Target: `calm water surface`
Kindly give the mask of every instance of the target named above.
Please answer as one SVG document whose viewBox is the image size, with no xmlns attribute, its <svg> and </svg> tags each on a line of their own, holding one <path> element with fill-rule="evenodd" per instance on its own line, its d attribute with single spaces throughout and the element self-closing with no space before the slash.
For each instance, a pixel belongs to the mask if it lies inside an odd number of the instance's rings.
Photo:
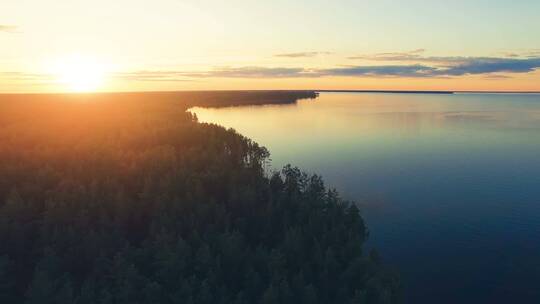
<svg viewBox="0 0 540 304">
<path fill-rule="evenodd" d="M 216 123 L 234 129 L 268 148 L 272 155 L 272 164 L 276 169 L 290 162 L 310 172 L 321 174 L 329 186 L 337 188 L 346 198 L 359 202 L 370 230 L 370 243 L 380 251 L 387 264 L 394 266 L 402 274 L 406 303 L 540 303 L 540 95 L 492 94 L 420 95 L 416 94 L 322 93 L 319 98 L 286 105 L 213 109 L 192 108 L 201 121 Z"/>
</svg>

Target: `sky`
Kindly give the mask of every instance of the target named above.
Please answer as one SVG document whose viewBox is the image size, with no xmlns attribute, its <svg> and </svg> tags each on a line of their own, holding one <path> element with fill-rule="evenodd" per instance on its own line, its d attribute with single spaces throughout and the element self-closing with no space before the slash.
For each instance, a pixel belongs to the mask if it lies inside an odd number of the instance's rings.
<svg viewBox="0 0 540 304">
<path fill-rule="evenodd" d="M 468 90 L 503 91 L 540 91 L 540 0 L 452 0 L 367 1 L 363 0 L 231 1 L 189 0 L 92 0 L 2 0 L 0 12 L 0 92 L 141 91 L 182 90 L 273 89 Z"/>
</svg>

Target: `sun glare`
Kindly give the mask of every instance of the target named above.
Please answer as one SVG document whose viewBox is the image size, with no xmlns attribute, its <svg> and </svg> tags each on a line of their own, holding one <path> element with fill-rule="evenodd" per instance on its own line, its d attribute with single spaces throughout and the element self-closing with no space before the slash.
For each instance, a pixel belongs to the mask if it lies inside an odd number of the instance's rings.
<svg viewBox="0 0 540 304">
<path fill-rule="evenodd" d="M 76 92 L 90 92 L 98 90 L 104 83 L 106 75 L 106 70 L 103 64 L 92 58 L 79 56 L 72 56 L 59 61 L 55 68 L 58 82 L 69 91 Z"/>
</svg>

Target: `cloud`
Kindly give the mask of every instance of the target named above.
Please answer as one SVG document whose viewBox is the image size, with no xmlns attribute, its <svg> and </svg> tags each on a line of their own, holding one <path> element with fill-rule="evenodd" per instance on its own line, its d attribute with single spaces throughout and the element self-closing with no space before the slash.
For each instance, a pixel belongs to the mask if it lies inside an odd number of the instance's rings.
<svg viewBox="0 0 540 304">
<path fill-rule="evenodd" d="M 14 33 L 16 32 L 18 28 L 17 26 L 9 25 L 0 25 L 0 32 Z"/>
<path fill-rule="evenodd" d="M 397 70 L 403 71 L 403 75 L 408 75 L 414 77 L 447 77 L 469 75 L 501 73 L 528 73 L 540 68 L 540 52 L 537 50 L 529 50 L 519 53 L 515 52 L 509 53 L 504 53 L 503 57 L 477 57 L 455 56 L 425 56 L 423 48 L 407 52 L 380 53 L 368 55 L 362 55 L 350 57 L 348 59 L 359 59 L 367 61 L 388 62 L 388 63 L 399 62 L 406 65 L 400 65 Z M 416 70 L 410 68 L 416 66 L 426 67 L 425 68 Z M 492 76 L 492 79 L 497 78 L 501 78 L 501 74 L 497 76 Z M 399 74 L 389 73 L 390 76 Z M 392 68 L 390 72 L 394 72 Z M 391 67 L 394 65 L 387 65 Z"/>
<path fill-rule="evenodd" d="M 364 60 L 383 61 L 405 61 L 414 60 L 422 58 L 421 54 L 425 52 L 425 49 L 416 49 L 411 51 L 403 52 L 390 52 L 371 54 L 364 55 L 360 55 L 348 57 L 348 59 L 354 59 L 352 60 L 360 59 Z"/>
<path fill-rule="evenodd" d="M 425 49 L 418 49 L 407 52 L 392 52 L 371 54 L 352 56 L 347 59 L 383 62 L 397 62 L 421 64 L 430 64 L 430 66 L 452 66 L 466 64 L 479 60 L 496 59 L 500 59 L 524 57 L 515 53 L 505 53 L 504 58 L 475 57 L 457 56 L 424 56 Z"/>
<path fill-rule="evenodd" d="M 250 67 L 245 67 L 233 68 L 227 67 L 223 68 L 219 68 L 209 72 L 204 73 L 202 76 L 205 77 L 213 77 L 236 78 L 281 78 L 304 77 L 313 77 L 313 72 L 304 68 L 297 68 L 275 67 L 260 67 L 252 66 Z"/>
<path fill-rule="evenodd" d="M 540 58 L 530 58 L 522 59 L 508 58 L 470 57 L 465 59 L 461 63 L 438 70 L 437 73 L 442 75 L 453 76 L 471 75 L 497 73 L 525 73 L 532 72 L 538 68 L 540 68 Z"/>
<path fill-rule="evenodd" d="M 305 57 L 303 58 L 310 57 L 314 57 L 320 55 L 328 55 L 332 53 L 330 52 L 297 52 L 295 53 L 289 53 L 277 54 L 273 56 L 276 57 L 295 58 L 300 58 Z"/>
<path fill-rule="evenodd" d="M 141 71 L 126 72 L 118 73 L 114 74 L 115 77 L 119 79 L 134 81 L 144 81 L 169 82 L 192 81 L 186 77 L 186 73 L 179 71 L 151 71 L 143 70 Z"/>
<path fill-rule="evenodd" d="M 479 57 L 457 56 L 424 56 L 425 49 L 418 49 L 413 51 L 403 52 L 392 52 L 360 55 L 348 57 L 346 58 L 353 60 L 359 60 L 383 62 L 424 63 L 429 63 L 433 65 L 443 65 L 450 66 L 464 64 L 469 64 L 475 61 L 502 61 L 509 58 L 518 60 L 521 59 L 535 59 L 540 57 L 540 49 L 531 49 L 519 52 L 505 52 L 501 53 L 502 57 Z"/>
<path fill-rule="evenodd" d="M 456 64 L 463 63 L 471 59 L 470 57 L 454 56 L 423 56 L 417 53 L 378 53 L 380 54 L 367 55 L 363 55 L 348 57 L 348 59 L 358 59 L 367 61 L 388 62 L 403 62 L 424 63 L 444 65 L 451 65 Z"/>
<path fill-rule="evenodd" d="M 501 78 L 501 75 L 495 76 L 491 74 L 500 73 L 528 73 L 540 68 L 540 57 L 522 59 L 510 58 L 470 57 L 437 57 L 439 65 L 414 64 L 412 65 L 382 65 L 369 67 L 363 66 L 358 66 L 339 69 L 333 69 L 329 70 L 330 74 L 357 76 L 390 76 L 413 77 L 452 77 L 470 75 L 490 75 L 494 78 Z"/>
<path fill-rule="evenodd" d="M 184 81 L 191 78 L 246 78 L 261 79 L 284 78 L 313 78 L 329 76 L 358 76 L 373 77 L 377 76 L 388 77 L 396 77 L 400 76 L 413 77 L 422 77 L 435 72 L 433 68 L 420 65 L 411 65 L 405 66 L 393 65 L 391 66 L 350 66 L 325 69 L 292 68 L 282 67 L 260 67 L 256 66 L 244 67 L 224 67 L 216 68 L 212 70 L 196 72 L 182 71 L 141 71 L 125 73 L 118 73 L 116 76 L 122 79 L 140 81 Z"/>
<path fill-rule="evenodd" d="M 438 70 L 435 68 L 418 64 L 413 65 L 393 65 L 371 66 L 352 66 L 339 68 L 325 69 L 317 71 L 323 76 L 347 76 L 386 77 L 427 77 L 434 74 Z"/>
<path fill-rule="evenodd" d="M 38 73 L 16 72 L 0 72 L 0 82 L 4 81 L 15 82 L 22 82 L 28 85 L 42 85 L 51 84 L 55 82 L 54 76 L 50 74 Z"/>
<path fill-rule="evenodd" d="M 397 58 L 410 58 L 399 63 L 389 60 L 387 64 L 377 61 L 382 64 L 364 65 L 352 65 L 323 68 L 287 67 L 244 66 L 236 67 L 216 67 L 212 69 L 199 71 L 181 70 L 145 70 L 116 73 L 111 76 L 117 79 L 132 81 L 175 82 L 194 81 L 207 78 L 273 79 L 286 78 L 352 77 L 429 78 L 447 78 L 471 75 L 479 75 L 492 80 L 509 78 L 512 74 L 533 72 L 540 68 L 540 56 L 534 57 L 431 57 L 423 56 L 424 50 L 420 49 L 402 53 L 381 53 L 376 57 Z M 5 79 L 17 81 L 40 82 L 52 80 L 50 75 L 12 72 L 0 72 L 0 79 Z"/>
<path fill-rule="evenodd" d="M 286 78 L 309 77 L 318 76 L 308 69 L 300 68 L 272 67 L 260 67 L 252 66 L 250 67 L 221 67 L 206 71 L 140 71 L 125 73 L 120 73 L 116 74 L 117 77 L 128 80 L 143 81 L 185 81 L 191 78 Z"/>
<path fill-rule="evenodd" d="M 506 52 L 502 54 L 506 57 L 513 58 L 517 58 L 521 57 L 518 53 Z"/>
<path fill-rule="evenodd" d="M 36 81 L 43 81 L 50 80 L 54 78 L 52 75 L 48 74 L 33 73 L 19 72 L 0 72 L 0 78 L 3 79 L 13 80 L 18 81 L 22 80 L 23 81 L 29 81 L 27 80 Z"/>
<path fill-rule="evenodd" d="M 442 65 L 431 65 L 424 63 L 419 63 L 398 65 L 394 64 L 388 65 L 354 65 L 329 68 L 278 67 L 262 67 L 258 66 L 236 67 L 220 67 L 204 71 L 140 71 L 116 74 L 116 77 L 128 80 L 141 81 L 185 81 L 198 78 L 250 78 L 255 79 L 290 78 L 310 78 L 339 76 L 352 77 L 403 77 L 426 78 L 443 78 L 470 75 L 483 75 L 490 79 L 497 79 L 508 78 L 511 73 L 528 73 L 540 68 L 540 57 L 530 58 L 502 58 L 480 57 L 441 57 Z"/>
<path fill-rule="evenodd" d="M 528 58 L 539 57 L 540 57 L 540 49 L 532 49 L 525 52 L 524 52 L 523 56 Z"/>
<path fill-rule="evenodd" d="M 498 74 L 488 74 L 483 78 L 490 80 L 502 80 L 511 78 L 510 76 Z"/>
</svg>

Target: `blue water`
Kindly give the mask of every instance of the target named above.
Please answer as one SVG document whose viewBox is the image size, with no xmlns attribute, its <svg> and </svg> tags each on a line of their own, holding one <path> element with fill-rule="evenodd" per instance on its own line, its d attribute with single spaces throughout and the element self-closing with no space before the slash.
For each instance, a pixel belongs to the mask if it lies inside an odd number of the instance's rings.
<svg viewBox="0 0 540 304">
<path fill-rule="evenodd" d="M 401 273 L 407 303 L 540 303 L 540 95 L 498 94 L 464 94 L 442 95 L 351 93 L 322 93 L 319 98 L 286 105 L 213 109 L 193 109 L 201 121 L 213 122 L 233 128 L 268 148 L 272 155 L 272 166 L 276 169 L 289 162 L 311 172 L 321 174 L 329 186 L 337 188 L 344 197 L 359 202 L 370 230 L 370 246 L 376 247 L 387 263 Z"/>
</svg>

